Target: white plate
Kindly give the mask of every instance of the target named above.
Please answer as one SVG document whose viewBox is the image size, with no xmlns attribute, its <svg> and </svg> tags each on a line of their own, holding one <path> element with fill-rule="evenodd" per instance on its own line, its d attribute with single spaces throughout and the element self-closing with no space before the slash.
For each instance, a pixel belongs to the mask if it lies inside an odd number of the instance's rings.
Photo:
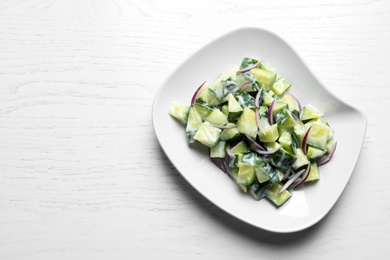
<svg viewBox="0 0 390 260">
<path fill-rule="evenodd" d="M 227 34 L 213 41 L 192 55 L 175 70 L 160 87 L 156 95 L 153 106 L 153 123 L 155 132 L 162 148 L 175 167 L 190 184 L 213 203 L 230 214 L 252 225 L 269 231 L 285 233 L 302 230 L 313 225 L 322 219 L 330 210 L 339 198 L 351 175 L 358 158 L 364 139 L 366 127 L 366 117 L 356 109 L 344 103 L 329 92 L 316 78 L 289 44 L 276 35 L 266 30 L 255 28 L 243 28 Z M 307 185 L 293 192 L 292 198 L 278 209 L 267 200 L 256 201 L 247 194 L 241 193 L 232 181 L 210 161 L 207 150 L 198 146 L 190 147 L 186 140 L 185 127 L 169 116 L 168 111 L 172 101 L 177 101 L 189 104 L 192 96 L 197 87 L 204 81 L 210 82 L 216 78 L 220 72 L 228 71 L 234 66 L 239 64 L 244 56 L 254 57 L 269 63 L 282 75 L 294 83 L 290 91 L 304 104 L 310 103 L 325 113 L 325 117 L 335 131 L 335 137 L 338 142 L 337 150 L 331 162 L 320 168 L 321 180 L 313 185 Z"/>
</svg>

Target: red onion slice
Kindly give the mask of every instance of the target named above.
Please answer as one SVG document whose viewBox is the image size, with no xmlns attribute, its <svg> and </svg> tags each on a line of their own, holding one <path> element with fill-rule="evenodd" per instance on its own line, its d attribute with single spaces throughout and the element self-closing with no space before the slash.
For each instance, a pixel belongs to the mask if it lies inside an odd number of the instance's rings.
<svg viewBox="0 0 390 260">
<path fill-rule="evenodd" d="M 252 138 L 247 134 L 245 134 L 246 137 L 250 143 L 255 144 L 253 145 L 260 149 L 264 151 L 266 150 L 265 148 L 258 143 Z"/>
<path fill-rule="evenodd" d="M 196 99 L 200 91 L 204 85 L 205 85 L 206 81 L 202 83 L 197 89 L 193 95 L 192 99 L 191 100 L 191 105 L 193 105 L 196 101 Z"/>
<path fill-rule="evenodd" d="M 263 87 L 261 87 L 259 91 L 257 93 L 255 99 L 255 107 L 258 108 L 260 107 L 259 102 L 261 94 L 262 93 Z"/>
<path fill-rule="evenodd" d="M 285 183 L 279 191 L 278 194 L 281 194 L 283 192 L 293 183 L 305 172 L 305 169 L 302 169 L 302 170 L 298 172 L 291 178 Z"/>
<path fill-rule="evenodd" d="M 317 162 L 318 166 L 323 165 L 330 161 L 334 154 L 337 146 L 337 142 L 335 142 L 330 152 L 327 156 L 323 157 Z"/>
<path fill-rule="evenodd" d="M 285 172 L 283 177 L 281 181 L 283 181 L 289 177 L 287 176 L 289 176 L 291 171 L 291 167 L 289 168 L 287 168 L 289 169 Z"/>
<path fill-rule="evenodd" d="M 268 120 L 270 125 L 273 125 L 273 109 L 275 101 L 275 98 L 270 105 L 268 112 Z"/>
<path fill-rule="evenodd" d="M 240 88 L 238 91 L 241 92 L 243 91 L 251 85 L 253 84 L 253 82 L 249 82 L 251 81 L 244 83 Z"/>
<path fill-rule="evenodd" d="M 295 184 L 293 188 L 295 189 L 302 185 L 306 180 L 310 173 L 311 169 L 311 164 L 309 164 L 301 180 L 296 184 Z"/>
<path fill-rule="evenodd" d="M 308 130 L 306 132 L 303 138 L 302 143 L 302 150 L 305 155 L 306 155 L 307 151 L 307 140 L 309 133 L 311 129 L 311 125 Z"/>
<path fill-rule="evenodd" d="M 251 149 L 257 153 L 263 155 L 269 155 L 273 154 L 280 149 L 280 147 L 274 150 L 270 151 L 262 150 L 260 149 L 252 143 L 250 143 Z"/>
<path fill-rule="evenodd" d="M 251 66 L 244 69 L 239 70 L 235 73 L 237 74 L 244 73 L 249 71 L 253 69 L 258 67 L 259 66 L 261 62 L 257 62 L 257 63 Z"/>
</svg>

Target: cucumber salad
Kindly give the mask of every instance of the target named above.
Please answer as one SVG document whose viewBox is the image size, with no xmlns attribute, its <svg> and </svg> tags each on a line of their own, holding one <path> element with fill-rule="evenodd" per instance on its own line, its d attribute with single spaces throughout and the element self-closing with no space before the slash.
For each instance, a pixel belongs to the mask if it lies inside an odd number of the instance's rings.
<svg viewBox="0 0 390 260">
<path fill-rule="evenodd" d="M 266 198 L 278 207 L 282 205 L 292 196 L 292 192 L 306 182 L 318 181 L 320 177 L 320 166 L 330 161 L 336 149 L 337 143 L 334 139 L 334 132 L 324 117 L 324 114 L 311 104 L 301 105 L 298 99 L 288 91 L 293 86 L 290 81 L 277 73 L 270 65 L 253 58 L 245 57 L 239 67 L 235 67 L 231 72 L 221 74 L 210 84 L 204 82 L 195 92 L 189 104 L 173 101 L 169 110 L 170 115 L 184 124 L 189 143 L 199 142 L 209 148 L 211 160 L 236 183 L 243 192 L 248 193 L 256 200 Z"/>
</svg>

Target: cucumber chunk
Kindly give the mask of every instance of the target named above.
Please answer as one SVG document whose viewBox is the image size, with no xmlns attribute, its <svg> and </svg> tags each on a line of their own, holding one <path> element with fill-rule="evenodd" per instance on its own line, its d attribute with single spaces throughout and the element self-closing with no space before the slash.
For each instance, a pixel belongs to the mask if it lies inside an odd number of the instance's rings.
<svg viewBox="0 0 390 260">
<path fill-rule="evenodd" d="M 316 162 L 312 162 L 311 165 L 311 169 L 309 174 L 306 180 L 304 181 L 307 182 L 312 181 L 316 181 L 320 179 L 320 174 L 318 166 Z"/>
<path fill-rule="evenodd" d="M 265 192 L 265 197 L 266 197 L 278 207 L 282 205 L 292 196 L 290 192 L 287 190 L 286 190 L 279 194 L 278 192 L 279 192 L 282 187 L 278 182 L 277 184 L 275 184 L 271 187 Z"/>
<path fill-rule="evenodd" d="M 170 115 L 178 120 L 182 123 L 185 124 L 187 121 L 187 119 L 190 107 L 189 105 L 174 101 L 171 104 L 169 111 L 169 115 Z"/>
<path fill-rule="evenodd" d="M 276 78 L 276 73 L 259 68 L 255 68 L 250 71 L 250 72 L 256 79 L 260 86 L 264 86 L 264 87 L 266 91 L 270 90 Z"/>
<path fill-rule="evenodd" d="M 247 153 L 251 151 L 249 147 L 248 146 L 244 141 L 240 141 L 240 142 L 235 145 L 235 146 L 231 148 L 231 152 L 234 154 L 242 154 Z"/>
<path fill-rule="evenodd" d="M 215 109 L 207 115 L 204 119 L 206 121 L 214 125 L 224 125 L 228 123 L 228 119 L 226 115 L 220 110 L 219 109 Z"/>
<path fill-rule="evenodd" d="M 276 95 L 280 95 L 284 93 L 292 84 L 292 83 L 285 79 L 286 78 L 282 78 L 284 77 L 280 78 L 274 82 L 271 89 Z"/>
<path fill-rule="evenodd" d="M 237 127 L 240 133 L 249 135 L 251 138 L 256 139 L 257 135 L 258 129 L 256 122 L 256 115 L 254 111 L 248 108 L 245 108 L 240 116 L 237 121 Z"/>
<path fill-rule="evenodd" d="M 300 118 L 303 122 L 304 121 L 321 117 L 323 117 L 323 113 L 321 113 L 318 109 L 313 106 L 309 104 L 303 107 L 301 112 L 300 114 Z"/>
<path fill-rule="evenodd" d="M 191 107 L 189 112 L 188 119 L 186 127 L 186 132 L 188 137 L 191 142 L 192 138 L 198 130 L 202 124 L 203 122 L 201 117 L 197 111 L 194 107 Z"/>
<path fill-rule="evenodd" d="M 222 130 L 212 126 L 209 122 L 203 122 L 198 131 L 194 134 L 194 139 L 211 148 L 215 146 L 218 141 L 220 135 L 222 131 Z"/>
<path fill-rule="evenodd" d="M 210 149 L 210 158 L 225 158 L 226 154 L 226 142 L 221 140 L 220 140 L 215 146 Z"/>
</svg>

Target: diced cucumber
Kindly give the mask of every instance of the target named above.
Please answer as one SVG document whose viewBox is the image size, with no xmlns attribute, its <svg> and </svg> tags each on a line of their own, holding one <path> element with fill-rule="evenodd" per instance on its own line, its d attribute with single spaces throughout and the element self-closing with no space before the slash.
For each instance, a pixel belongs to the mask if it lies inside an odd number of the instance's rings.
<svg viewBox="0 0 390 260">
<path fill-rule="evenodd" d="M 281 146 L 278 142 L 274 141 L 276 142 L 266 142 L 265 141 L 264 146 L 268 151 L 272 151 L 280 148 Z"/>
<path fill-rule="evenodd" d="M 273 83 L 272 88 L 271 88 L 273 92 L 277 95 L 281 95 L 282 94 L 292 85 L 289 81 L 282 77 L 283 78 L 280 78 Z"/>
<path fill-rule="evenodd" d="M 305 126 L 303 124 L 299 123 L 298 123 L 294 126 L 293 131 L 298 138 L 301 143 L 303 139 L 306 132 Z"/>
<path fill-rule="evenodd" d="M 262 159 L 258 158 L 257 159 L 255 162 L 255 168 L 256 176 L 259 182 L 262 183 L 263 183 L 270 180 L 270 175 L 272 175 L 273 171 L 273 169 L 268 162 Z"/>
<path fill-rule="evenodd" d="M 334 139 L 333 138 L 331 139 L 328 141 L 327 140 L 326 147 L 326 153 L 330 153 L 333 147 L 334 143 Z"/>
<path fill-rule="evenodd" d="M 246 185 L 237 183 L 238 175 L 238 169 L 233 169 L 232 171 L 234 179 L 238 186 L 242 192 L 247 193 L 248 189 L 248 185 L 247 187 Z"/>
<path fill-rule="evenodd" d="M 236 174 L 237 173 L 238 174 L 238 168 L 242 161 L 243 155 L 245 154 L 239 153 L 235 153 L 235 157 L 231 159 L 229 159 L 229 167 L 232 171 L 232 172 L 236 170 L 237 170 Z"/>
<path fill-rule="evenodd" d="M 242 60 L 239 68 L 240 70 L 243 69 L 250 67 L 258 63 L 258 60 L 250 57 L 244 57 L 243 60 Z"/>
<path fill-rule="evenodd" d="M 194 103 L 193 106 L 198 113 L 201 117 L 203 119 L 214 109 L 212 108 L 206 104 L 204 103 Z"/>
<path fill-rule="evenodd" d="M 255 179 L 252 184 L 248 187 L 249 193 L 254 199 L 259 200 L 265 196 L 265 192 L 268 190 L 269 186 L 269 184 L 267 183 L 259 183 L 256 178 Z"/>
<path fill-rule="evenodd" d="M 247 153 L 251 151 L 249 147 L 248 147 L 244 141 L 240 141 L 240 142 L 235 145 L 235 146 L 231 148 L 231 152 L 234 154 L 242 154 Z"/>
<path fill-rule="evenodd" d="M 291 197 L 291 193 L 287 190 L 286 190 L 279 194 L 278 192 L 279 192 L 282 187 L 278 182 L 277 184 L 275 184 L 271 187 L 265 192 L 265 196 L 278 207 L 282 205 Z"/>
<path fill-rule="evenodd" d="M 287 108 L 282 108 L 281 111 L 276 114 L 275 119 L 276 123 L 278 124 L 280 128 L 289 129 L 293 129 L 296 124 L 296 122 L 291 113 Z"/>
<path fill-rule="evenodd" d="M 300 118 L 303 122 L 304 121 L 321 117 L 323 117 L 323 113 L 321 113 L 318 109 L 313 106 L 309 104 L 303 107 L 300 114 Z"/>
<path fill-rule="evenodd" d="M 256 139 L 258 128 L 256 122 L 256 115 L 254 111 L 248 108 L 245 108 L 240 116 L 237 121 L 237 127 L 240 133 L 248 135 L 254 139 Z"/>
<path fill-rule="evenodd" d="M 284 171 L 285 171 L 293 165 L 296 159 L 295 156 L 289 153 L 285 150 L 282 148 L 281 148 L 273 154 L 270 158 L 269 162 L 276 167 Z"/>
<path fill-rule="evenodd" d="M 310 163 L 306 156 L 300 148 L 296 148 L 298 149 L 295 149 L 295 155 L 296 159 L 293 165 L 291 166 L 295 169 L 297 169 L 305 165 L 311 164 Z"/>
<path fill-rule="evenodd" d="M 221 109 L 221 110 L 228 118 L 229 120 L 229 116 L 228 105 L 226 104 L 224 104 Z"/>
<path fill-rule="evenodd" d="M 250 71 L 250 72 L 256 79 L 260 86 L 264 86 L 265 90 L 266 91 L 270 90 L 276 78 L 276 73 L 259 68 L 255 68 Z"/>
<path fill-rule="evenodd" d="M 311 159 L 319 158 L 319 157 L 323 156 L 326 152 L 326 150 L 319 149 L 315 147 L 308 145 L 307 148 L 307 157 Z"/>
<path fill-rule="evenodd" d="M 198 131 L 203 122 L 201 117 L 197 111 L 194 107 L 191 107 L 189 112 L 188 119 L 186 127 L 186 131 L 187 135 L 191 137 L 195 135 L 196 131 Z M 191 141 L 191 138 L 190 139 Z"/>
<path fill-rule="evenodd" d="M 263 100 L 262 105 L 265 106 L 269 107 L 270 105 L 274 100 L 273 94 L 275 94 L 271 91 L 267 92 L 264 92 L 263 96 Z"/>
<path fill-rule="evenodd" d="M 199 129 L 194 136 L 194 139 L 211 148 L 211 147 L 215 146 L 218 141 L 220 135 L 222 131 L 221 129 L 214 127 L 208 122 L 203 122 Z"/>
<path fill-rule="evenodd" d="M 323 125 L 316 122 L 311 123 L 311 128 L 308 136 L 307 141 L 308 144 L 320 149 L 325 150 L 326 148 L 327 139 L 328 135 L 329 129 L 328 127 Z"/>
<path fill-rule="evenodd" d="M 221 140 L 215 145 L 215 146 L 210 149 L 210 157 L 213 158 L 225 158 L 226 154 L 226 142 Z"/>
<path fill-rule="evenodd" d="M 225 141 L 234 139 L 240 135 L 240 133 L 237 128 L 238 127 L 233 127 L 235 128 L 225 129 L 223 130 L 221 134 L 220 139 Z M 229 123 L 225 125 L 228 126 L 235 126 L 235 124 L 233 123 Z"/>
<path fill-rule="evenodd" d="M 228 95 L 228 113 L 229 111 L 228 119 L 231 120 L 236 120 L 241 114 L 243 110 L 243 109 L 232 94 L 230 92 Z"/>
<path fill-rule="evenodd" d="M 234 95 L 234 96 L 237 101 L 242 108 L 255 108 L 255 98 L 248 93 L 246 92 L 239 92 Z"/>
<path fill-rule="evenodd" d="M 288 105 L 288 104 L 282 101 L 278 101 L 280 100 L 276 101 L 274 102 L 276 103 L 274 103 L 272 111 L 273 111 L 273 116 L 276 116 L 281 110 L 286 109 L 287 109 Z"/>
<path fill-rule="evenodd" d="M 288 152 L 292 154 L 293 154 L 292 143 L 292 137 L 289 131 L 284 131 L 281 135 L 278 140 L 279 144 Z"/>
<path fill-rule="evenodd" d="M 309 174 L 306 180 L 304 181 L 306 182 L 319 180 L 320 178 L 320 174 L 318 166 L 316 162 L 312 162 L 311 165 L 311 169 Z"/>
<path fill-rule="evenodd" d="M 175 101 L 174 100 L 171 104 L 169 111 L 169 115 L 170 115 L 178 120 L 182 123 L 185 124 L 187 121 L 187 119 L 190 107 L 189 105 L 185 104 Z"/>
<path fill-rule="evenodd" d="M 264 106 L 260 106 L 259 110 L 258 108 L 258 113 L 260 117 L 267 117 L 267 115 L 266 115 L 268 111 L 268 107 Z"/>
<path fill-rule="evenodd" d="M 288 108 L 290 112 L 297 113 L 299 112 L 299 108 L 296 100 L 290 95 L 284 95 L 281 100 L 286 103 L 288 104 Z"/>
<path fill-rule="evenodd" d="M 204 103 L 208 104 L 207 99 L 208 94 L 209 86 L 206 82 L 205 85 L 204 83 L 201 89 L 200 89 L 196 99 L 197 104 L 198 103 Z"/>
<path fill-rule="evenodd" d="M 261 69 L 272 72 L 275 72 L 274 68 L 269 65 L 269 64 L 262 62 L 260 66 Z"/>
<path fill-rule="evenodd" d="M 238 162 L 238 166 L 240 167 L 244 165 L 249 165 L 254 166 L 257 158 L 256 154 L 252 152 L 247 153 L 243 154 L 242 159 Z"/>
<path fill-rule="evenodd" d="M 252 84 L 247 86 L 240 91 L 247 92 L 252 92 L 260 90 L 256 82 L 256 78 L 252 75 L 249 73 L 239 73 L 241 74 L 237 74 L 236 77 L 237 86 L 240 90 L 242 88 L 244 84 L 247 84 L 247 82 L 251 82 Z"/>
<path fill-rule="evenodd" d="M 277 124 L 273 124 L 273 125 L 265 127 L 258 131 L 258 133 L 260 141 L 265 142 L 275 142 L 279 137 L 278 126 Z"/>
<path fill-rule="evenodd" d="M 228 119 L 224 113 L 220 110 L 219 109 L 215 109 L 207 115 L 204 119 L 205 121 L 209 122 L 214 125 L 224 125 L 228 123 Z"/>
<path fill-rule="evenodd" d="M 249 185 L 254 181 L 255 177 L 255 171 L 253 166 L 249 165 L 243 165 L 239 167 L 239 169 L 237 179 L 237 183 L 240 184 L 248 186 Z"/>
</svg>

